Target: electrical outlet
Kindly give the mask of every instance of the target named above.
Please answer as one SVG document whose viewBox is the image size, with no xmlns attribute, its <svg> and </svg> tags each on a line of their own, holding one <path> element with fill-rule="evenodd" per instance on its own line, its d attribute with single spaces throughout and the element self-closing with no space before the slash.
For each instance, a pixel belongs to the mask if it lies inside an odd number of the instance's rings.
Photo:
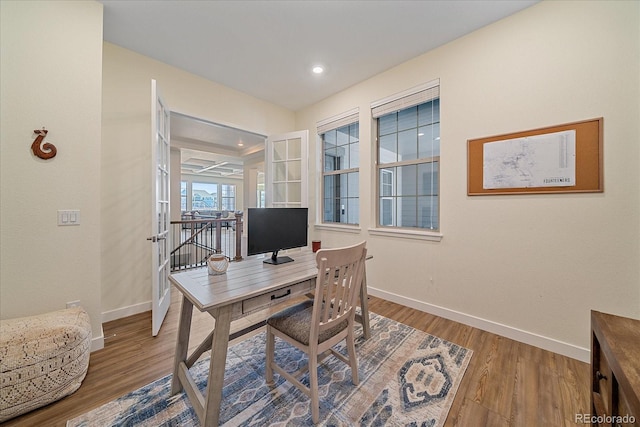
<svg viewBox="0 0 640 427">
<path fill-rule="evenodd" d="M 79 307 L 80 305 L 80 300 L 75 300 L 77 301 L 71 301 L 66 303 L 66 308 Z"/>
</svg>

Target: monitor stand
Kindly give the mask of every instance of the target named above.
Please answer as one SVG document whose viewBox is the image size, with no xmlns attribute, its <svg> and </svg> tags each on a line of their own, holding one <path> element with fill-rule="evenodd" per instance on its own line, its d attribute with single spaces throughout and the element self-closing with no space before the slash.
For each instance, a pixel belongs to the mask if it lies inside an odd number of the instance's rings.
<svg viewBox="0 0 640 427">
<path fill-rule="evenodd" d="M 283 264 L 285 263 L 294 261 L 293 259 L 287 256 L 279 257 L 277 256 L 278 252 L 279 251 L 274 251 L 271 257 L 264 260 L 263 263 L 275 265 Z"/>
</svg>

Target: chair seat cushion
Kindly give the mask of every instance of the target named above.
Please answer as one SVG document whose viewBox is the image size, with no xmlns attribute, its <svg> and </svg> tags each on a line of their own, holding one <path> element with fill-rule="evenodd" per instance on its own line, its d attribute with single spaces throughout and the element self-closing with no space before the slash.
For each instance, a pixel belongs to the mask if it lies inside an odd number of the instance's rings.
<svg viewBox="0 0 640 427">
<path fill-rule="evenodd" d="M 305 345 L 309 345 L 311 323 L 313 304 L 313 300 L 308 300 L 287 308 L 279 312 L 274 314 L 267 320 L 267 324 L 280 331 L 299 342 Z M 319 336 L 319 344 L 332 337 L 341 331 L 347 328 L 349 322 L 346 319 L 336 325 L 321 332 Z"/>
</svg>

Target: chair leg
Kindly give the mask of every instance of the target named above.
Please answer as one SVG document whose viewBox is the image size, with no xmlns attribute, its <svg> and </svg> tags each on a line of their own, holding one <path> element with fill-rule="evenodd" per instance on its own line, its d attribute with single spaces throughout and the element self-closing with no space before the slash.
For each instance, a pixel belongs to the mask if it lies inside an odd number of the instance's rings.
<svg viewBox="0 0 640 427">
<path fill-rule="evenodd" d="M 355 344 L 353 328 L 350 328 L 347 337 L 346 341 L 349 360 L 351 369 L 352 377 L 352 381 L 354 385 L 359 385 L 358 370 L 358 366 L 355 348 Z"/>
<path fill-rule="evenodd" d="M 273 376 L 273 369 L 272 365 L 274 360 L 275 346 L 275 339 L 273 334 L 271 331 L 270 326 L 267 325 L 266 332 L 266 349 L 265 370 L 265 374 L 266 384 L 270 387 L 274 385 Z"/>
<path fill-rule="evenodd" d="M 309 356 L 308 362 L 310 383 L 310 388 L 309 386 L 311 400 L 310 404 L 311 408 L 312 419 L 315 425 L 319 422 L 319 402 L 318 379 L 318 358 L 317 354 L 311 354 L 307 355 Z"/>
</svg>

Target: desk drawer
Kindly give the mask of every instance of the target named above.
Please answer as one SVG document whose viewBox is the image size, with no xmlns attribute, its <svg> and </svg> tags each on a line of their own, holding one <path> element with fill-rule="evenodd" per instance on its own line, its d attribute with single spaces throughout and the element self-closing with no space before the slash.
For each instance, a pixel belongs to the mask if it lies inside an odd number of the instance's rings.
<svg viewBox="0 0 640 427">
<path fill-rule="evenodd" d="M 257 296 L 243 301 L 243 306 L 242 308 L 243 314 L 246 314 L 260 310 L 286 301 L 293 297 L 304 294 L 312 290 L 316 280 L 308 280 L 275 291 Z"/>
</svg>

